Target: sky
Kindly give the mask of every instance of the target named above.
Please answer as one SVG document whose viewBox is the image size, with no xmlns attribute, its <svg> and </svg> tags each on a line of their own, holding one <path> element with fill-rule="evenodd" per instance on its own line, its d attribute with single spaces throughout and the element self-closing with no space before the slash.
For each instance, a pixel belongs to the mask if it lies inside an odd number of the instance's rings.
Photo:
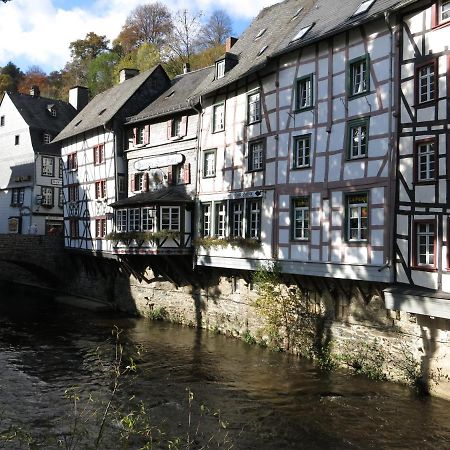
<svg viewBox="0 0 450 450">
<path fill-rule="evenodd" d="M 47 72 L 62 69 L 70 58 L 69 43 L 75 40 L 84 38 L 88 32 L 93 31 L 100 35 L 106 35 L 111 41 L 117 37 L 129 13 L 138 5 L 153 2 L 150 0 L 12 0 L 6 3 L 0 2 L 0 66 L 4 66 L 10 61 L 14 62 L 22 71 L 26 71 L 30 66 L 37 65 Z M 217 7 L 228 12 L 233 22 L 233 35 L 238 36 L 263 7 L 278 3 L 278 0 L 160 0 L 173 11 L 186 8 L 191 11 L 195 8 L 203 12 L 205 16 Z"/>
</svg>

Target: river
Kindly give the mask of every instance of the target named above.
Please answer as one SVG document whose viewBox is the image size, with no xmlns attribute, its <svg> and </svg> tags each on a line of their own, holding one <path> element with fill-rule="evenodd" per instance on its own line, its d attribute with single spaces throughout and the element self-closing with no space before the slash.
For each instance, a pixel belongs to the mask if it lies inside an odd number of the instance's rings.
<svg viewBox="0 0 450 450">
<path fill-rule="evenodd" d="M 135 430 L 144 430 L 150 417 L 154 437 L 162 430 L 167 434 L 152 448 L 167 448 L 170 438 L 189 435 L 193 442 L 190 448 L 200 448 L 211 439 L 211 448 L 260 449 L 450 449 L 450 403 L 436 398 L 418 399 L 408 387 L 385 382 L 375 382 L 341 371 L 323 372 L 309 362 L 208 332 L 137 318 L 126 318 L 110 313 L 94 313 L 56 304 L 43 297 L 0 292 L 0 449 L 34 448 L 92 448 L 100 426 L 99 421 L 112 390 L 111 366 L 117 361 L 112 330 L 121 329 L 120 340 L 124 348 L 124 361 L 134 354 L 137 369 L 119 378 L 120 386 L 113 398 L 114 409 L 120 409 L 123 415 L 133 409 L 136 420 L 141 401 L 145 408 L 145 423 L 135 424 Z M 108 414 L 99 449 L 139 448 L 147 438 L 132 436 L 124 443 L 119 440 L 125 426 Z M 74 386 L 79 397 L 75 411 L 73 399 L 67 399 Z M 70 441 L 70 430 L 74 431 L 77 440 Z M 211 412 L 203 415 L 201 404 Z M 189 391 L 194 398 L 189 405 Z"/>
</svg>

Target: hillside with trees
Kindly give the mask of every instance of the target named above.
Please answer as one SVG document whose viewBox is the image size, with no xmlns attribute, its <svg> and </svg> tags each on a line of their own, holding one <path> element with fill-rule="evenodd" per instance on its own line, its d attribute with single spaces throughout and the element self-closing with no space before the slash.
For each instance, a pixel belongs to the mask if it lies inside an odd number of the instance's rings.
<svg viewBox="0 0 450 450">
<path fill-rule="evenodd" d="M 218 9 L 208 16 L 185 9 L 172 13 L 161 1 L 137 6 L 129 15 L 116 38 L 111 42 L 105 37 L 90 31 L 85 37 L 69 43 L 70 59 L 61 70 L 46 73 L 38 66 L 31 66 L 24 72 L 11 61 L 0 69 L 0 96 L 6 91 L 28 93 L 32 85 L 40 86 L 41 95 L 67 101 L 69 89 L 76 85 L 88 86 L 91 97 L 111 87 L 118 82 L 120 69 L 133 68 L 143 71 L 161 63 L 171 78 L 182 72 L 184 63 L 189 63 L 193 70 L 208 66 L 224 53 L 224 42 L 232 32 L 231 19 L 224 10 Z"/>
</svg>

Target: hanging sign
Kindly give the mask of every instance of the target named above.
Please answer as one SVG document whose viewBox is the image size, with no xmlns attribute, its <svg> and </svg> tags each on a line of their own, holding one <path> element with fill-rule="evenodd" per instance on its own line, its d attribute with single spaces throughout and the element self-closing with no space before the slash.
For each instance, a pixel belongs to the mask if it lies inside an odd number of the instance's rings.
<svg viewBox="0 0 450 450">
<path fill-rule="evenodd" d="M 184 159 L 184 155 L 179 153 L 167 155 L 148 158 L 144 158 L 139 160 L 134 163 L 134 168 L 139 171 L 143 171 L 156 168 L 165 167 L 172 165 L 176 165 L 182 163 Z"/>
</svg>

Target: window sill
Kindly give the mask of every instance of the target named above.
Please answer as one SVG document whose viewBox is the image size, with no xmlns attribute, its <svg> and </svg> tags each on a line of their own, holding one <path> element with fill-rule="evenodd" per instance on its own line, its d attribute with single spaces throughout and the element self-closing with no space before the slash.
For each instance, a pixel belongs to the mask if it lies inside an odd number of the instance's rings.
<svg viewBox="0 0 450 450">
<path fill-rule="evenodd" d="M 310 242 L 310 238 L 292 238 L 290 241 L 291 244 L 309 244 Z"/>
<path fill-rule="evenodd" d="M 436 179 L 431 179 L 429 180 L 419 181 L 415 181 L 413 182 L 413 186 L 420 186 L 435 185 L 436 183 Z"/>
<path fill-rule="evenodd" d="M 313 110 L 315 107 L 315 105 L 311 105 L 311 106 L 300 108 L 296 108 L 293 112 L 294 114 L 298 114 L 303 112 L 307 112 Z"/>
<path fill-rule="evenodd" d="M 411 270 L 415 270 L 427 272 L 437 272 L 438 270 L 436 267 L 432 266 L 425 266 L 427 265 L 420 266 L 416 265 L 412 265 L 411 268 Z"/>
<path fill-rule="evenodd" d="M 225 128 L 219 130 L 215 130 L 211 131 L 211 134 L 217 134 L 225 131 Z"/>
<path fill-rule="evenodd" d="M 54 178 L 54 175 L 42 174 L 41 172 L 41 176 L 44 177 L 50 178 Z"/>
<path fill-rule="evenodd" d="M 345 161 L 346 162 L 356 161 L 364 159 L 367 159 L 367 155 L 361 155 L 363 156 L 348 157 L 348 155 Z"/>
<path fill-rule="evenodd" d="M 369 95 L 371 92 L 367 90 L 367 91 L 362 92 L 360 93 L 356 93 L 354 94 L 348 93 L 347 96 L 348 101 L 362 97 Z"/>
<path fill-rule="evenodd" d="M 303 170 L 307 170 L 312 168 L 311 164 L 306 166 L 301 166 L 295 167 L 291 167 L 291 170 L 298 171 Z"/>
<path fill-rule="evenodd" d="M 368 245 L 368 241 L 367 239 L 363 240 L 352 240 L 348 239 L 345 241 L 347 244 L 364 245 Z"/>
<path fill-rule="evenodd" d="M 253 173 L 264 172 L 265 168 L 261 168 L 259 169 L 249 169 L 245 172 L 248 173 Z"/>
<path fill-rule="evenodd" d="M 417 103 L 415 106 L 416 109 L 420 109 L 424 108 L 433 107 L 436 105 L 437 101 L 437 99 L 432 99 L 434 100 L 425 101 L 427 102 Z"/>
<path fill-rule="evenodd" d="M 440 22 L 435 24 L 432 28 L 432 30 L 436 30 L 450 26 L 450 19 L 445 20 L 447 21 Z"/>
<path fill-rule="evenodd" d="M 203 175 L 202 178 L 205 179 L 209 179 L 214 178 L 216 177 L 215 173 L 214 175 Z"/>
<path fill-rule="evenodd" d="M 247 124 L 247 126 L 255 125 L 256 124 L 261 123 L 262 119 L 257 119 L 259 120 L 251 121 L 250 123 L 250 120 Z"/>
</svg>

